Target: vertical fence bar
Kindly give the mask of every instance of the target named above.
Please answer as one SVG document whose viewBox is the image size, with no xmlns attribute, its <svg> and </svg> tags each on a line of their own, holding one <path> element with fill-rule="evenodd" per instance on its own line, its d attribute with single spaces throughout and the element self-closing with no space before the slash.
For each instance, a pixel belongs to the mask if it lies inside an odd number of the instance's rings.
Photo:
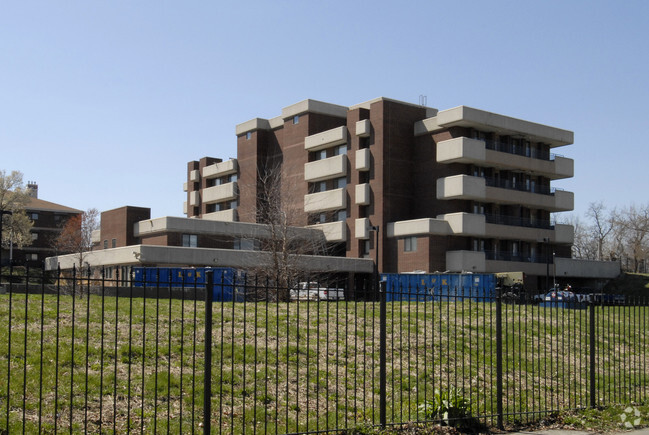
<svg viewBox="0 0 649 435">
<path fill-rule="evenodd" d="M 502 298 L 501 289 L 498 287 L 496 297 L 496 359 L 497 357 L 496 366 L 496 372 L 497 381 L 496 379 L 497 399 L 497 422 L 498 428 L 502 429 L 504 428 L 503 401 L 503 368 L 502 341 L 503 337 L 502 324 Z"/>
<path fill-rule="evenodd" d="M 213 271 L 206 271 L 205 304 L 205 330 L 204 353 L 204 382 L 203 415 L 203 434 L 208 435 L 211 433 L 211 374 L 212 328 L 212 307 L 214 280 Z"/>
<path fill-rule="evenodd" d="M 380 424 L 382 428 L 386 428 L 386 353 L 387 317 L 386 294 L 386 282 L 379 282 L 380 302 L 380 353 L 379 369 L 380 377 L 379 381 L 380 385 L 380 401 L 379 405 L 380 409 Z"/>
<path fill-rule="evenodd" d="M 595 337 L 595 305 L 593 300 L 589 304 L 589 345 L 590 379 L 589 383 L 590 391 L 590 407 L 595 409 L 596 403 L 596 372 L 595 374 L 596 366 L 596 351 L 595 346 L 596 342 Z"/>
</svg>

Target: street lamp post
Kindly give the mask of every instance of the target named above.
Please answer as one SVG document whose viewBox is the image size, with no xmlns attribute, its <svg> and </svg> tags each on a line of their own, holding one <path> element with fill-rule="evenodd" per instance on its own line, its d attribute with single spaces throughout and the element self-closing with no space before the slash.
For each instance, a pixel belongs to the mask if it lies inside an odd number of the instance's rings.
<svg viewBox="0 0 649 435">
<path fill-rule="evenodd" d="M 375 298 L 378 294 L 379 290 L 379 281 L 380 283 L 379 274 L 379 226 L 370 226 L 369 229 L 375 233 L 375 272 L 374 280 Z"/>
<path fill-rule="evenodd" d="M 550 256 L 550 239 L 548 238 L 543 238 L 544 243 L 545 241 L 546 247 L 545 251 L 546 265 L 546 276 L 544 293 L 548 291 L 549 289 L 549 278 Z"/>
</svg>

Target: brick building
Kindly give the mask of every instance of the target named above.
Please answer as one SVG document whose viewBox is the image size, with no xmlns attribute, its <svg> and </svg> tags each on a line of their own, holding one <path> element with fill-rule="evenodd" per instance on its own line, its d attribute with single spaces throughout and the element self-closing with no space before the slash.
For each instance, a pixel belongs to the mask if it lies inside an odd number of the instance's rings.
<svg viewBox="0 0 649 435">
<path fill-rule="evenodd" d="M 236 126 L 238 158 L 225 161 L 210 157 L 188 163 L 185 211 L 187 217 L 230 222 L 261 222 L 258 211 L 263 201 L 262 180 L 269 170 L 281 172 L 282 206 L 297 211 L 292 224 L 323 230 L 332 254 L 354 258 L 377 258 L 380 272 L 446 271 L 482 272 L 523 271 L 528 276 L 526 285 L 532 288 L 543 287 L 551 266 L 553 274 L 564 277 L 577 276 L 615 275 L 615 267 L 578 263 L 570 258 L 573 230 L 571 226 L 552 223 L 551 213 L 573 210 L 574 194 L 555 188 L 551 183 L 573 176 L 574 160 L 551 153 L 554 149 L 572 144 L 573 132 L 463 106 L 441 111 L 382 97 L 350 107 L 308 100 L 283 108 L 280 116 L 270 119 L 256 118 Z"/>
<path fill-rule="evenodd" d="M 19 249 L 14 247 L 10 250 L 3 250 L 2 258 L 12 262 L 18 265 L 40 266 L 45 258 L 54 254 L 53 242 L 61 231 L 67 220 L 71 217 L 82 213 L 82 211 L 38 198 L 38 185 L 32 181 L 27 184 L 27 190 L 29 194 L 29 202 L 25 208 L 26 214 L 32 220 L 33 225 L 30 231 L 32 238 L 32 244 Z"/>
</svg>

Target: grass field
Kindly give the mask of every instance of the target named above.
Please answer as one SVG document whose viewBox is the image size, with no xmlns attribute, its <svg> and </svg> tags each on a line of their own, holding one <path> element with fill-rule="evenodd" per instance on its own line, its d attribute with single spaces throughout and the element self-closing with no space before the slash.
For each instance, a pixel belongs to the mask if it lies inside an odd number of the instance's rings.
<svg viewBox="0 0 649 435">
<path fill-rule="evenodd" d="M 25 426 L 26 433 L 63 431 L 105 433 L 132 431 L 186 433 L 202 430 L 204 363 L 204 305 L 201 301 L 60 295 L 6 294 L 0 297 L 0 428 L 15 434 Z M 215 432 L 293 432 L 355 427 L 379 422 L 379 303 L 369 302 L 218 303 L 213 304 L 211 425 Z M 471 403 L 471 414 L 492 423 L 497 410 L 496 304 L 465 300 L 460 302 L 392 302 L 387 304 L 387 422 L 405 422 L 423 419 L 417 407 L 432 397 L 434 391 L 457 387 Z M 589 311 L 519 305 L 503 305 L 503 409 L 506 420 L 512 423 L 536 419 L 556 410 L 583 408 L 589 406 Z M 646 372 L 649 343 L 645 336 L 647 307 L 596 307 L 596 389 L 598 404 L 641 402 L 649 396 L 649 381 Z"/>
</svg>

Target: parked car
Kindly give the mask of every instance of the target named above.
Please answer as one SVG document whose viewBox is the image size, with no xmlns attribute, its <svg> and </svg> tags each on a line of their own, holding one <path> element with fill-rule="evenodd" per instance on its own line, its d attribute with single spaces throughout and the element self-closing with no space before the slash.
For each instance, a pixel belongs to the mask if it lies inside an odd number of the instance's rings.
<svg viewBox="0 0 649 435">
<path fill-rule="evenodd" d="M 344 300 L 344 289 L 338 288 L 321 287 L 319 283 L 315 282 L 300 282 L 296 287 L 290 290 L 290 296 L 292 300 L 308 300 L 321 301 Z"/>
<path fill-rule="evenodd" d="M 540 305 L 542 306 L 549 307 L 565 308 L 580 309 L 586 308 L 588 302 L 576 296 L 572 291 L 566 290 L 553 289 L 545 295 L 544 300 Z"/>
</svg>

